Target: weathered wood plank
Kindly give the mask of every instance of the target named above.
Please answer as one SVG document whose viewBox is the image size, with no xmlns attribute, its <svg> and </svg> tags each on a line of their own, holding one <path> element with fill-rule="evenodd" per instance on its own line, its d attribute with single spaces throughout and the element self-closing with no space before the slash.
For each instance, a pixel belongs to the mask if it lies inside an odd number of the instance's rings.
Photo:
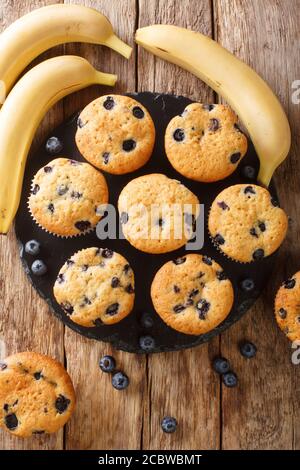
<svg viewBox="0 0 300 470">
<path fill-rule="evenodd" d="M 50 355 L 63 363 L 64 359 L 63 346 L 63 325 L 57 321 L 49 310 L 47 304 L 42 300 L 31 286 L 24 272 L 20 262 L 18 248 L 13 229 L 11 229 L 7 237 L 0 237 L 0 301 L 1 305 L 0 320 L 0 330 L 1 352 L 2 356 L 25 350 L 32 350 Z M 24 440 L 15 437 L 11 437 L 8 433 L 0 431 L 0 449 L 63 449 L 63 431 L 50 436 L 37 436 Z M 10 1 L 3 1 L 0 5 L 0 29 L 2 30 L 22 15 L 34 9 L 47 4 L 58 3 L 54 0 L 50 1 L 41 1 L 35 0 L 26 2 Z M 35 144 L 46 135 L 61 116 L 63 110 L 61 102 L 55 106 L 47 115 L 39 129 Z M 58 48 L 42 55 L 43 60 L 61 52 L 62 48 Z"/>
<path fill-rule="evenodd" d="M 288 113 L 293 133 L 293 146 L 289 159 L 277 170 L 275 179 L 282 205 L 291 217 L 292 221 L 286 242 L 281 248 L 276 270 L 265 294 L 249 315 L 222 336 L 222 353 L 230 359 L 239 376 L 240 386 L 234 390 L 222 390 L 223 430 L 223 448 L 228 449 L 237 448 L 300 449 L 299 425 L 300 421 L 299 402 L 299 388 L 300 366 L 291 365 L 291 346 L 277 329 L 272 310 L 276 289 L 284 279 L 299 269 L 299 241 L 300 221 L 298 209 L 300 165 L 298 153 L 300 142 L 299 105 L 293 105 L 291 98 L 293 81 L 299 78 L 299 52 L 298 48 L 300 16 L 299 2 L 295 0 L 274 0 L 267 2 L 263 0 L 233 0 L 229 2 L 225 0 L 215 1 L 216 29 L 218 41 L 257 70 L 269 83 L 276 92 Z M 257 358 L 248 362 L 240 356 L 237 347 L 237 342 L 245 338 L 252 340 L 259 346 Z"/>
<path fill-rule="evenodd" d="M 143 444 L 145 449 L 214 449 L 219 447 L 219 380 L 213 373 L 210 366 L 210 360 L 218 351 L 219 342 L 218 337 L 209 344 L 190 350 L 149 356 L 148 364 L 147 398 L 145 405 L 143 435 Z M 159 91 L 185 95 L 203 102 L 214 102 L 212 91 L 197 79 L 190 74 L 173 65 L 156 58 L 139 47 L 138 54 L 138 80 L 139 90 Z M 200 2 L 161 0 L 154 1 L 140 0 L 139 5 L 140 16 L 139 21 L 140 27 L 156 23 L 169 23 L 197 30 L 208 35 L 212 35 L 211 24 L 211 10 L 209 1 Z M 177 432 L 172 435 L 165 435 L 160 428 L 160 422 L 164 415 L 170 415 L 177 418 L 179 425 Z"/>
<path fill-rule="evenodd" d="M 111 347 L 103 343 L 85 339 L 66 328 L 65 337 L 65 346 L 68 370 L 72 377 L 77 391 L 78 401 L 75 418 L 67 428 L 66 445 L 67 449 L 140 449 L 143 406 L 143 392 L 145 380 L 145 358 L 113 351 L 113 355 L 117 359 L 118 367 L 126 372 L 130 379 L 130 386 L 126 391 L 120 392 L 113 389 L 111 383 L 111 377 L 99 372 L 98 361 L 101 356 L 108 353 L 112 353 Z M 67 53 L 79 53 L 92 62 L 94 66 L 106 72 L 116 73 L 119 77 L 119 81 L 114 89 L 101 87 L 90 88 L 65 100 L 65 116 L 69 115 L 96 97 L 106 93 L 118 93 L 135 90 L 135 55 L 128 61 L 116 53 L 104 47 L 99 46 L 81 45 L 69 46 L 65 47 Z M 117 34 L 129 44 L 133 44 L 133 37 L 135 25 L 135 0 L 125 0 L 121 2 L 117 0 L 85 1 L 80 0 L 76 2 L 94 7 L 105 14 L 111 21 Z"/>
</svg>

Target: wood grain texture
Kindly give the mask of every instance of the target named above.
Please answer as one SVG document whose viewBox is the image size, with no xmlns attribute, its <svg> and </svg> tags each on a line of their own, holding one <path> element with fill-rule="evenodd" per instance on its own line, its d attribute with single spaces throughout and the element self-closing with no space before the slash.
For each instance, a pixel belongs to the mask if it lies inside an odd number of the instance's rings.
<svg viewBox="0 0 300 470">
<path fill-rule="evenodd" d="M 275 178 L 281 203 L 291 218 L 291 222 L 287 238 L 280 250 L 279 257 L 274 275 L 265 293 L 249 314 L 244 317 L 239 323 L 222 335 L 222 353 L 230 359 L 240 378 L 240 386 L 234 390 L 222 389 L 222 422 L 223 448 L 228 449 L 238 448 L 245 449 L 300 449 L 299 419 L 299 388 L 300 368 L 291 363 L 292 348 L 290 344 L 278 330 L 273 315 L 273 306 L 275 293 L 280 283 L 295 272 L 300 269 L 300 252 L 299 235 L 300 231 L 299 208 L 299 186 L 300 168 L 299 153 L 300 137 L 299 106 L 292 103 L 292 82 L 300 77 L 299 51 L 298 46 L 299 42 L 300 6 L 298 0 L 273 0 L 266 2 L 262 0 L 233 0 L 229 2 L 225 0 L 216 0 L 215 5 L 215 22 L 217 39 L 223 45 L 254 68 L 272 87 L 287 111 L 293 134 L 293 143 L 290 156 L 277 171 Z M 238 340 L 251 339 L 257 344 L 259 350 L 256 360 L 248 361 L 240 356 L 237 346 Z"/>
<path fill-rule="evenodd" d="M 215 449 L 219 447 L 219 378 L 211 371 L 210 360 L 218 352 L 219 342 L 217 337 L 210 343 L 191 350 L 149 356 L 148 361 L 147 401 L 145 403 L 143 434 L 143 448 L 148 449 Z M 213 92 L 195 77 L 172 64 L 167 63 L 153 56 L 141 48 L 138 49 L 138 84 L 139 90 L 161 91 L 171 93 L 186 95 L 194 99 L 205 102 L 214 102 Z M 197 2 L 191 2 L 187 0 L 178 2 L 170 1 L 155 1 L 139 0 L 139 27 L 157 23 L 170 23 L 197 30 L 211 37 L 211 10 L 209 1 Z M 160 423 L 165 415 L 175 416 L 179 424 L 177 432 L 171 436 L 161 432 Z"/>
<path fill-rule="evenodd" d="M 63 335 L 64 327 L 53 315 L 46 304 L 31 286 L 22 268 L 19 256 L 19 251 L 15 237 L 13 227 L 7 237 L 0 237 L 0 302 L 1 306 L 0 325 L 1 357 L 26 350 L 32 350 L 42 353 L 48 354 L 63 363 L 64 359 L 63 346 Z M 7 433 L 0 431 L 0 449 L 63 449 L 63 429 L 59 433 L 49 436 L 41 436 L 23 440 L 19 438 L 12 437 Z M 56 1 L 36 1 L 23 2 L 15 1 L 5 1 L 0 3 L 0 24 L 1 30 L 21 16 L 34 9 L 47 4 L 56 3 Z M 63 103 L 59 103 L 48 113 L 40 127 L 35 140 L 35 146 L 62 117 Z M 62 48 L 55 48 L 55 50 L 44 54 L 40 60 L 62 52 Z"/>
</svg>

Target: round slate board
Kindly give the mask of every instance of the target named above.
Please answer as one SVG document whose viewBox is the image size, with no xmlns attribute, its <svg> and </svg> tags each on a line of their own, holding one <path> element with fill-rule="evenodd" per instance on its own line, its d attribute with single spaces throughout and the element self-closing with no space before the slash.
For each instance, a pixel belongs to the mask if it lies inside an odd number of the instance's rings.
<svg viewBox="0 0 300 470">
<path fill-rule="evenodd" d="M 186 254 L 185 248 L 161 255 L 152 255 L 143 253 L 135 249 L 125 239 L 100 241 L 97 237 L 95 231 L 86 235 L 71 239 L 58 238 L 47 233 L 37 226 L 30 216 L 27 206 L 31 180 L 38 169 L 56 157 L 47 154 L 44 143 L 35 154 L 30 154 L 27 163 L 20 206 L 17 214 L 15 228 L 20 247 L 20 255 L 25 269 L 33 285 L 38 292 L 48 303 L 57 317 L 75 331 L 87 337 L 112 343 L 115 348 L 136 353 L 143 353 L 139 346 L 139 338 L 143 335 L 150 335 L 154 337 L 156 346 L 153 352 L 170 351 L 193 347 L 209 340 L 229 327 L 240 318 L 258 298 L 271 274 L 276 254 L 258 262 L 243 265 L 229 260 L 214 248 L 210 241 L 206 228 L 204 248 L 199 252 L 212 257 L 222 266 L 232 281 L 235 292 L 235 301 L 231 312 L 223 323 L 207 334 L 196 336 L 182 334 L 168 327 L 155 312 L 150 297 L 151 282 L 157 270 L 167 261 Z M 129 316 L 116 325 L 87 328 L 73 323 L 56 302 L 52 292 L 52 288 L 59 270 L 66 260 L 78 250 L 91 246 L 108 247 L 122 254 L 130 263 L 135 273 L 136 285 L 136 297 L 134 309 Z M 247 164 L 256 168 L 256 174 L 260 163 L 250 142 L 247 154 L 238 168 L 229 178 L 213 184 L 203 184 L 187 179 L 176 172 L 168 162 L 164 149 L 164 132 L 170 119 L 179 114 L 193 101 L 185 97 L 144 92 L 128 95 L 141 102 L 149 111 L 155 123 L 157 136 L 153 154 L 149 162 L 139 170 L 132 173 L 120 176 L 105 174 L 110 190 L 110 203 L 117 205 L 118 196 L 123 187 L 133 178 L 150 173 L 163 173 L 172 178 L 178 179 L 199 197 L 200 202 L 205 204 L 205 215 L 206 221 L 210 204 L 220 191 L 233 184 L 251 182 L 242 176 L 242 170 Z M 56 136 L 63 142 L 63 149 L 60 155 L 84 161 L 74 143 L 78 113 L 53 131 L 52 135 Z M 34 276 L 30 269 L 34 257 L 25 253 L 24 246 L 29 239 L 36 239 L 42 244 L 41 252 L 37 258 L 44 260 L 48 267 L 48 273 L 42 277 Z M 249 276 L 255 281 L 255 289 L 249 294 L 240 290 L 240 281 Z M 141 322 L 142 312 L 148 312 L 153 320 L 153 327 L 145 328 Z M 271 186 L 270 192 L 276 197 L 274 187 Z"/>
</svg>

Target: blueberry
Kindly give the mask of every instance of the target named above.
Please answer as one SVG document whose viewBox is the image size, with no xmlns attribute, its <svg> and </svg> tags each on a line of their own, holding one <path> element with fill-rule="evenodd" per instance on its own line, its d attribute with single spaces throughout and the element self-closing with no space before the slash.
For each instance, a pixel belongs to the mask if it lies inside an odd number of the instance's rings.
<svg viewBox="0 0 300 470">
<path fill-rule="evenodd" d="M 205 255 L 201 257 L 203 258 L 202 259 L 203 263 L 204 263 L 211 266 L 212 264 L 212 259 L 209 257 Z"/>
<path fill-rule="evenodd" d="M 47 271 L 47 267 L 45 263 L 41 260 L 36 260 L 32 263 L 31 268 L 32 273 L 38 276 L 43 276 Z"/>
<path fill-rule="evenodd" d="M 182 129 L 176 129 L 173 134 L 173 137 L 175 141 L 180 142 L 184 140 L 185 136 L 184 130 Z"/>
<path fill-rule="evenodd" d="M 79 199 L 81 198 L 83 194 L 77 191 L 72 191 L 71 194 L 71 198 L 74 199 Z"/>
<path fill-rule="evenodd" d="M 256 230 L 253 226 L 252 228 L 250 228 L 249 232 L 251 236 L 258 238 L 258 236 L 256 232 Z"/>
<path fill-rule="evenodd" d="M 103 105 L 106 110 L 109 110 L 113 109 L 113 108 L 115 104 L 114 99 L 110 96 L 108 96 L 104 102 Z"/>
<path fill-rule="evenodd" d="M 129 284 L 125 287 L 125 292 L 127 292 L 129 294 L 133 294 L 135 292 L 134 288 L 131 283 Z"/>
<path fill-rule="evenodd" d="M 230 365 L 228 360 L 222 357 L 216 357 L 213 362 L 213 368 L 218 374 L 222 375 L 230 371 Z"/>
<path fill-rule="evenodd" d="M 115 303 L 111 304 L 108 308 L 107 306 L 106 313 L 108 315 L 113 316 L 117 314 L 118 312 L 119 307 L 119 303 Z"/>
<path fill-rule="evenodd" d="M 178 304 L 174 306 L 173 309 L 174 313 L 181 313 L 184 309 L 185 311 L 185 306 L 181 304 Z"/>
<path fill-rule="evenodd" d="M 113 277 L 111 281 L 111 287 L 114 288 L 118 287 L 120 285 L 120 281 L 118 277 Z"/>
<path fill-rule="evenodd" d="M 161 427 L 164 433 L 173 433 L 176 431 L 177 427 L 177 420 L 173 417 L 167 416 L 163 418 L 161 422 Z"/>
<path fill-rule="evenodd" d="M 105 248 L 104 248 L 101 253 L 102 257 L 105 258 L 112 258 L 114 253 L 111 249 Z"/>
<path fill-rule="evenodd" d="M 36 195 L 40 189 L 40 186 L 37 184 L 35 184 L 32 189 L 31 192 L 33 195 Z"/>
<path fill-rule="evenodd" d="M 37 372 L 36 372 L 33 374 L 35 379 L 38 380 L 39 380 L 43 377 L 41 371 Z"/>
<path fill-rule="evenodd" d="M 249 278 L 244 278 L 240 283 L 240 287 L 243 291 L 247 292 L 251 292 L 255 288 L 255 284 L 253 279 Z"/>
<path fill-rule="evenodd" d="M 6 369 L 7 368 L 7 364 L 1 362 L 0 365 L 0 371 L 2 371 Z"/>
<path fill-rule="evenodd" d="M 40 252 L 40 244 L 37 240 L 33 239 L 33 240 L 28 241 L 25 246 L 25 252 L 31 255 L 35 256 L 39 254 Z"/>
<path fill-rule="evenodd" d="M 222 380 L 225 386 L 231 388 L 236 387 L 238 383 L 238 380 L 236 374 L 233 372 L 228 372 L 223 375 L 222 376 Z"/>
<path fill-rule="evenodd" d="M 51 173 L 53 169 L 51 166 L 45 166 L 44 168 L 44 172 L 47 173 Z"/>
<path fill-rule="evenodd" d="M 71 401 L 63 395 L 61 394 L 60 393 L 55 402 L 55 407 L 59 414 L 61 414 L 66 411 Z"/>
<path fill-rule="evenodd" d="M 116 372 L 112 377 L 112 385 L 114 388 L 118 390 L 122 390 L 127 388 L 129 384 L 129 380 L 127 376 L 127 375 L 122 372 L 118 371 L 120 372 Z"/>
<path fill-rule="evenodd" d="M 264 232 L 266 230 L 266 226 L 264 222 L 260 222 L 259 221 L 258 226 L 261 232 Z"/>
<path fill-rule="evenodd" d="M 223 271 L 217 271 L 216 273 L 217 279 L 220 281 L 225 280 L 229 279 L 228 278 L 225 272 Z"/>
<path fill-rule="evenodd" d="M 217 202 L 217 205 L 223 210 L 229 209 L 229 206 L 223 201 L 219 201 L 221 202 Z"/>
<path fill-rule="evenodd" d="M 179 293 L 180 292 L 180 288 L 176 285 L 175 286 L 174 284 L 173 289 L 175 293 Z"/>
<path fill-rule="evenodd" d="M 136 142 L 132 139 L 127 139 L 129 140 L 124 140 L 122 144 L 122 147 L 124 151 L 129 152 L 135 149 L 136 146 Z"/>
<path fill-rule="evenodd" d="M 240 344 L 239 349 L 240 349 L 240 353 L 246 358 L 252 358 L 256 355 L 257 349 L 255 345 L 253 343 L 249 342 L 244 342 Z"/>
<path fill-rule="evenodd" d="M 72 314 L 74 310 L 73 306 L 68 302 L 65 302 L 61 304 L 61 306 L 65 312 L 69 314 L 69 315 L 73 315 Z"/>
<path fill-rule="evenodd" d="M 104 152 L 102 155 L 102 156 L 104 163 L 104 164 L 108 164 L 109 160 L 110 154 L 109 152 Z"/>
<path fill-rule="evenodd" d="M 58 186 L 57 191 L 58 195 L 62 196 L 63 195 L 67 193 L 69 189 L 68 186 L 64 185 L 66 184 L 60 184 L 62 185 Z"/>
<path fill-rule="evenodd" d="M 173 263 L 176 265 L 180 265 L 182 264 L 186 261 L 186 257 L 182 257 L 178 258 L 174 260 L 173 259 Z"/>
<path fill-rule="evenodd" d="M 123 268 L 124 273 L 127 275 L 128 275 L 131 270 L 131 268 L 129 264 L 125 264 Z"/>
<path fill-rule="evenodd" d="M 48 206 L 48 210 L 52 213 L 54 213 L 54 206 L 51 202 Z"/>
<path fill-rule="evenodd" d="M 148 329 L 153 327 L 153 323 L 154 323 L 152 316 L 147 312 L 142 313 L 141 322 L 142 327 Z"/>
<path fill-rule="evenodd" d="M 201 300 L 197 302 L 196 306 L 197 312 L 198 310 L 199 317 L 201 320 L 205 320 L 207 316 L 207 314 L 210 308 L 210 303 L 205 300 L 206 299 L 201 299 Z"/>
<path fill-rule="evenodd" d="M 199 291 L 199 289 L 192 289 L 189 294 L 189 298 L 192 298 L 198 295 Z"/>
<path fill-rule="evenodd" d="M 220 125 L 219 120 L 215 118 L 211 118 L 213 119 L 210 119 L 209 124 L 209 130 L 213 132 L 217 131 L 219 129 Z"/>
<path fill-rule="evenodd" d="M 287 317 L 287 313 L 286 309 L 282 308 L 280 308 L 278 312 L 278 314 L 281 319 L 285 319 Z"/>
<path fill-rule="evenodd" d="M 245 179 L 254 180 L 256 179 L 256 171 L 254 167 L 247 165 L 242 168 L 241 173 L 242 175 Z"/>
<path fill-rule="evenodd" d="M 215 244 L 218 245 L 223 245 L 225 243 L 225 239 L 221 236 L 223 235 L 217 234 L 214 238 L 214 240 L 213 238 Z"/>
<path fill-rule="evenodd" d="M 295 279 L 290 279 L 286 280 L 283 284 L 283 287 L 287 289 L 292 289 L 294 288 L 296 283 Z"/>
<path fill-rule="evenodd" d="M 262 249 L 258 249 L 254 251 L 252 256 L 253 256 L 254 261 L 255 260 L 260 260 L 264 258 L 264 250 Z"/>
<path fill-rule="evenodd" d="M 12 413 L 5 416 L 5 423 L 6 427 L 10 430 L 13 430 L 17 428 L 18 426 L 18 420 L 15 414 L 13 413 Z"/>
<path fill-rule="evenodd" d="M 144 112 L 139 106 L 135 106 L 132 111 L 134 117 L 136 117 L 138 119 L 142 119 L 144 116 Z"/>
<path fill-rule="evenodd" d="M 85 124 L 80 117 L 80 115 L 77 120 L 77 127 L 79 128 L 83 128 Z"/>
<path fill-rule="evenodd" d="M 215 105 L 213 104 L 203 104 L 202 108 L 205 110 L 210 111 L 214 109 Z"/>
<path fill-rule="evenodd" d="M 63 148 L 63 144 L 62 143 L 57 137 L 53 136 L 48 139 L 46 143 L 46 151 L 51 155 L 55 155 L 61 152 Z"/>
<path fill-rule="evenodd" d="M 99 366 L 102 371 L 106 373 L 113 373 L 116 367 L 116 363 L 115 359 L 111 356 L 110 355 L 106 355 L 102 357 L 99 362 Z"/>
<path fill-rule="evenodd" d="M 155 347 L 155 341 L 153 337 L 148 335 L 146 336 L 141 336 L 139 339 L 139 345 L 142 350 L 149 353 L 150 352 L 152 352 Z"/>
<path fill-rule="evenodd" d="M 91 223 L 89 221 L 85 220 L 80 220 L 82 221 L 78 221 L 75 223 L 75 227 L 81 232 L 83 232 L 87 230 L 91 227 Z"/>
<path fill-rule="evenodd" d="M 244 194 L 256 194 L 256 193 L 253 187 L 251 186 L 246 186 L 244 190 Z"/>
<path fill-rule="evenodd" d="M 241 157 L 241 153 L 239 152 L 237 152 L 233 154 L 230 157 L 230 162 L 233 164 L 237 163 Z"/>
</svg>

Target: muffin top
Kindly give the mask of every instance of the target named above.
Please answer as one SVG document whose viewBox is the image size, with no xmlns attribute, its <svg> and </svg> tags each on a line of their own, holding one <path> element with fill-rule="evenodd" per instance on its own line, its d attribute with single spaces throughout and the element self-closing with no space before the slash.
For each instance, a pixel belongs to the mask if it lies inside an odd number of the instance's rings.
<svg viewBox="0 0 300 470">
<path fill-rule="evenodd" d="M 59 304 L 75 323 L 88 327 L 117 323 L 130 313 L 134 304 L 134 274 L 127 260 L 119 254 L 107 248 L 99 248 L 94 247 L 81 250 L 68 259 L 59 272 L 54 288 L 54 296 Z"/>
<path fill-rule="evenodd" d="M 122 174 L 131 172 L 143 166 L 151 156 L 155 139 L 155 128 L 151 116 L 143 105 L 135 100 L 127 96 L 115 95 L 103 96 L 93 101 L 84 108 L 78 119 L 78 126 L 75 139 L 78 148 L 84 158 L 95 166 L 109 173 L 116 174 Z"/>
<path fill-rule="evenodd" d="M 211 105 L 205 105 L 198 103 L 194 103 L 187 106 L 181 115 L 174 117 L 168 124 L 165 135 L 165 148 L 168 159 L 174 168 L 180 173 L 188 178 L 202 182 L 214 182 L 225 178 L 233 172 L 247 151 L 247 139 L 237 126 L 238 118 L 229 106 L 219 104 Z"/>
<path fill-rule="evenodd" d="M 290 279 L 286 280 L 278 290 L 275 300 L 275 317 L 278 324 L 281 329 L 286 335 L 289 340 L 293 341 L 300 340 L 300 272 L 296 272 Z"/>
<path fill-rule="evenodd" d="M 54 433 L 67 422 L 73 412 L 75 404 L 75 395 L 71 379 L 62 365 L 50 357 L 33 352 L 26 352 L 16 353 L 0 361 L 0 425 L 6 430 L 17 436 L 25 437 L 35 434 Z"/>
<path fill-rule="evenodd" d="M 215 245 L 226 255 L 234 260 L 245 263 L 263 259 L 275 252 L 283 241 L 285 237 L 288 225 L 287 217 L 284 211 L 279 207 L 277 202 L 266 189 L 256 185 L 238 184 L 227 188 L 220 193 L 215 199 L 211 206 L 208 223 L 209 231 Z"/>
<path fill-rule="evenodd" d="M 104 176 L 89 164 L 76 161 L 65 158 L 57 158 L 40 169 L 33 178 L 32 185 L 31 194 L 29 198 L 29 208 L 32 215 L 35 220 L 42 228 L 55 235 L 67 237 L 77 235 L 85 232 L 95 227 L 99 220 L 108 201 L 108 188 Z"/>
<path fill-rule="evenodd" d="M 124 236 L 135 248 L 148 253 L 163 253 L 175 250 L 184 245 L 191 237 L 195 228 L 195 222 L 199 212 L 199 199 L 179 181 L 169 178 L 162 174 L 148 174 L 132 180 L 124 187 L 119 196 L 118 207 Z"/>
<path fill-rule="evenodd" d="M 155 310 L 160 316 L 164 322 L 174 329 L 185 334 L 198 335 L 206 333 L 221 323 L 228 315 L 232 307 L 234 295 L 232 285 L 220 265 L 208 257 L 196 254 L 189 254 L 185 256 L 165 263 L 155 275 L 151 288 L 151 296 Z"/>
</svg>

